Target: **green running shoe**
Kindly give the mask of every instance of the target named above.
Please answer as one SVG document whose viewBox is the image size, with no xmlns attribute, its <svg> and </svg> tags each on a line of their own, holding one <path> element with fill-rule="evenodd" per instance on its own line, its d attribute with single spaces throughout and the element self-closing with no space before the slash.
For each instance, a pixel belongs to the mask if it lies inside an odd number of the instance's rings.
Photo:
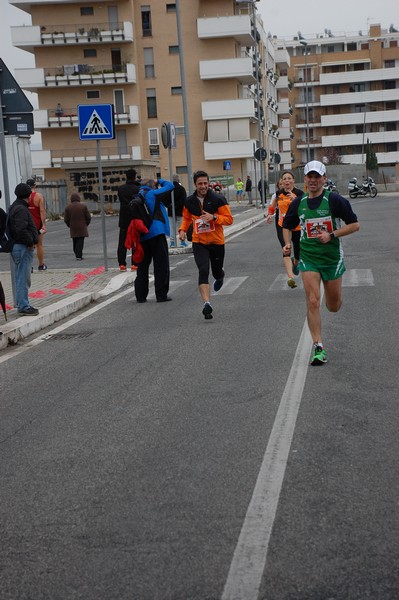
<svg viewBox="0 0 399 600">
<path fill-rule="evenodd" d="M 321 346 L 315 344 L 313 348 L 313 354 L 310 365 L 315 366 L 319 366 L 324 364 L 327 362 L 326 353 L 325 349 Z"/>
<path fill-rule="evenodd" d="M 299 263 L 295 263 L 295 262 L 294 258 L 291 258 L 292 262 L 292 266 L 293 274 L 297 276 L 298 274 L 299 276 Z"/>
</svg>

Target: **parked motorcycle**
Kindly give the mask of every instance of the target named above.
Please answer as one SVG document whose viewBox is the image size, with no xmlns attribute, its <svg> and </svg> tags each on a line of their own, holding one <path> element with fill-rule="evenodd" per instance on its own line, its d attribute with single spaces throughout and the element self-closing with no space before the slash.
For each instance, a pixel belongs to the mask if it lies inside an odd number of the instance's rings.
<svg viewBox="0 0 399 600">
<path fill-rule="evenodd" d="M 360 187 L 357 182 L 357 178 L 350 179 L 348 186 L 348 190 L 350 198 L 355 198 L 358 196 L 366 196 L 368 195 L 374 198 L 377 194 L 377 189 L 374 181 L 372 177 L 367 177 L 367 179 L 364 179 Z"/>
<path fill-rule="evenodd" d="M 325 183 L 324 184 L 324 189 L 338 193 L 339 193 L 336 185 L 331 179 L 327 179 Z"/>
</svg>

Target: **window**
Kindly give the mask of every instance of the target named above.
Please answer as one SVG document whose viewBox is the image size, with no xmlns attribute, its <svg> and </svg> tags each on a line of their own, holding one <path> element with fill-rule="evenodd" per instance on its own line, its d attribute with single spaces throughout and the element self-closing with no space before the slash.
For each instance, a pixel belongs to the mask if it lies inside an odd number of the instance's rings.
<svg viewBox="0 0 399 600">
<path fill-rule="evenodd" d="M 141 7 L 142 30 L 143 37 L 147 37 L 152 36 L 151 14 L 150 6 L 145 5 Z"/>
<path fill-rule="evenodd" d="M 166 6 L 166 12 L 170 13 L 172 12 L 176 12 L 176 3 L 167 3 Z"/>
<path fill-rule="evenodd" d="M 339 94 L 340 92 L 340 85 L 338 84 L 332 86 L 332 90 L 333 94 Z"/>
<path fill-rule="evenodd" d="M 80 10 L 80 15 L 83 16 L 90 16 L 94 15 L 94 8 L 92 7 L 81 7 Z"/>
<path fill-rule="evenodd" d="M 182 93 L 182 87 L 180 86 L 173 86 L 175 87 L 171 87 L 171 94 L 174 95 L 181 95 Z"/>
<path fill-rule="evenodd" d="M 384 88 L 385 90 L 394 89 L 396 88 L 396 84 L 395 80 L 387 80 L 389 81 L 384 81 Z"/>
<path fill-rule="evenodd" d="M 354 42 L 352 42 L 347 44 L 347 50 L 350 51 L 356 51 L 357 49 L 357 44 Z"/>
<path fill-rule="evenodd" d="M 155 76 L 154 61 L 154 57 L 153 48 L 144 48 L 144 62 L 145 78 L 154 78 Z"/>
<path fill-rule="evenodd" d="M 386 152 L 396 152 L 398 148 L 398 144 L 395 142 L 391 142 L 386 144 Z"/>
<path fill-rule="evenodd" d="M 387 68 L 395 68 L 395 60 L 385 60 L 384 63 L 384 67 Z"/>
<path fill-rule="evenodd" d="M 396 131 L 396 122 L 389 122 L 387 123 L 386 124 L 386 131 Z"/>
<path fill-rule="evenodd" d="M 385 110 L 396 110 L 396 102 L 394 101 L 390 102 L 385 102 Z"/>
<path fill-rule="evenodd" d="M 153 118 L 157 117 L 157 111 L 156 94 L 156 90 L 152 88 L 148 88 L 146 91 L 147 103 L 147 112 L 148 118 Z"/>
<path fill-rule="evenodd" d="M 334 53 L 335 49 L 334 45 L 330 45 L 328 46 L 327 47 L 327 52 L 330 53 Z"/>
<path fill-rule="evenodd" d="M 97 50 L 95 49 L 84 49 L 83 54 L 85 59 L 86 58 L 92 58 L 97 57 Z"/>
<path fill-rule="evenodd" d="M 150 128 L 149 130 L 148 128 L 149 144 L 152 145 L 159 145 L 159 130 L 156 128 Z"/>
<path fill-rule="evenodd" d="M 100 98 L 100 92 L 97 90 L 91 90 L 86 92 L 86 98 L 89 99 L 96 99 Z"/>
<path fill-rule="evenodd" d="M 355 107 L 355 113 L 361 113 L 366 112 L 366 109 L 365 104 L 356 104 Z"/>
<path fill-rule="evenodd" d="M 355 92 L 364 92 L 366 90 L 365 85 L 365 83 L 355 83 L 353 87 Z"/>
<path fill-rule="evenodd" d="M 173 46 L 169 46 L 169 54 L 171 55 L 175 54 L 179 54 L 179 46 L 177 45 L 171 45 Z"/>
</svg>

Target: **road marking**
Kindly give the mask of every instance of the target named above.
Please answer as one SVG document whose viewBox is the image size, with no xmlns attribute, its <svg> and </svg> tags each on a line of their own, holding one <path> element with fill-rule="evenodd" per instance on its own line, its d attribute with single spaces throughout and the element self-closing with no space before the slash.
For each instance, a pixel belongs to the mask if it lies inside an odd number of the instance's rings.
<svg viewBox="0 0 399 600">
<path fill-rule="evenodd" d="M 224 283 L 222 289 L 218 292 L 212 292 L 212 295 L 218 296 L 221 295 L 229 295 L 235 292 L 244 282 L 249 277 L 247 276 L 243 277 L 235 277 L 225 278 Z"/>
<path fill-rule="evenodd" d="M 348 287 L 375 286 L 371 269 L 349 269 L 344 273 L 342 281 L 342 287 Z M 268 290 L 272 292 L 281 291 L 293 292 L 291 288 L 287 285 L 287 276 L 284 274 L 278 274 Z M 297 283 L 297 289 L 303 289 L 303 285 L 301 276 L 295 278 L 295 282 Z"/>
<path fill-rule="evenodd" d="M 352 269 L 345 272 L 343 276 L 342 285 L 344 287 L 371 286 L 374 286 L 374 282 L 373 275 L 371 269 Z"/>
<path fill-rule="evenodd" d="M 230 567 L 221 600 L 257 600 L 267 557 L 269 543 L 274 522 L 297 417 L 301 402 L 308 367 L 312 341 L 306 321 L 305 321 L 288 378 L 280 403 L 250 503 L 244 521 Z"/>
</svg>

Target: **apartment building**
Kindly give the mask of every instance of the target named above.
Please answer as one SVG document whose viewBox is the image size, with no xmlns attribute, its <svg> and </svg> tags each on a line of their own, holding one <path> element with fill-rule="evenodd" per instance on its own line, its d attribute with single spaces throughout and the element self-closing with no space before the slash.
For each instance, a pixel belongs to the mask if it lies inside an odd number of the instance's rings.
<svg viewBox="0 0 399 600">
<path fill-rule="evenodd" d="M 356 35 L 333 34 L 329 30 L 314 38 L 297 37 L 291 40 L 276 40 L 276 47 L 287 50 L 290 56 L 290 64 L 284 73 L 288 78 L 288 83 L 291 88 L 287 100 L 292 110 L 290 118 L 290 132 L 293 139 L 280 141 L 280 152 L 287 166 L 291 163 L 285 160 L 292 151 L 292 166 L 302 166 L 308 159 L 340 156 L 344 163 L 364 165 L 367 141 L 372 144 L 380 166 L 393 167 L 399 162 L 399 33 L 392 28 L 385 30 L 377 24 L 370 26 L 367 36 L 360 32 Z"/>
<path fill-rule="evenodd" d="M 37 93 L 39 109 L 34 112 L 35 129 L 41 131 L 43 149 L 33 153 L 33 167 L 47 180 L 66 180 L 70 191 L 78 189 L 87 200 L 97 199 L 98 181 L 95 142 L 79 140 L 77 106 L 83 104 L 113 104 L 115 109 L 115 140 L 101 141 L 101 151 L 105 199 L 113 202 L 126 169 L 134 166 L 143 177 L 158 175 L 168 178 L 170 174 L 168 152 L 161 143 L 162 123 L 174 123 L 176 128 L 176 148 L 172 150 L 173 172 L 177 172 L 186 186 L 189 180 L 187 156 L 191 156 L 192 169 L 205 169 L 215 178 L 259 177 L 260 165 L 254 158 L 254 150 L 263 146 L 274 152 L 278 151 L 278 108 L 276 86 L 275 46 L 265 34 L 256 6 L 257 0 L 193 0 L 177 3 L 160 0 L 8 0 L 11 4 L 31 14 L 32 26 L 11 28 L 13 45 L 35 54 L 35 68 L 15 70 L 15 76 L 22 88 Z M 184 119 L 182 76 L 180 54 L 183 58 L 188 118 Z M 181 24 L 181 44 L 179 48 L 177 16 Z M 223 168 L 226 160 L 232 167 L 227 173 Z M 268 162 L 261 164 L 267 176 Z"/>
</svg>

